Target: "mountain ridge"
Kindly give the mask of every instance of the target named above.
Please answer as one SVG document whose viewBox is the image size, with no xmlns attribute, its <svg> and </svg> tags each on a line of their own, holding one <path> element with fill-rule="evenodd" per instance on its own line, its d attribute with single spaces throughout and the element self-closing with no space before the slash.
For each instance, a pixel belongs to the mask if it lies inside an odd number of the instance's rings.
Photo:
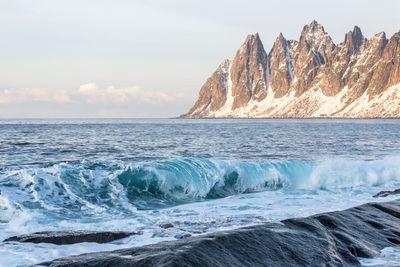
<svg viewBox="0 0 400 267">
<path fill-rule="evenodd" d="M 400 30 L 387 39 L 384 32 L 377 33 L 370 39 L 365 38 L 358 26 L 346 33 L 343 43 L 335 44 L 322 25 L 315 20 L 303 27 L 299 40 L 288 40 L 280 33 L 268 54 L 265 50 L 258 33 L 248 35 L 232 60 L 227 59 L 222 62 L 214 73 L 207 80 L 201 88 L 196 103 L 182 118 L 311 118 L 315 117 L 350 118 L 400 118 Z"/>
</svg>

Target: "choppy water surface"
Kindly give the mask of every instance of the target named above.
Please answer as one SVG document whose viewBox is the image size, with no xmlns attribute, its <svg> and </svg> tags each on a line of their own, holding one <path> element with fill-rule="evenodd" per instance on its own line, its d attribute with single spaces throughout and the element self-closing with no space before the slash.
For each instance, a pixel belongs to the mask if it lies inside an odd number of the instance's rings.
<svg viewBox="0 0 400 267">
<path fill-rule="evenodd" d="M 373 199 L 372 195 L 379 191 L 400 188 L 400 120 L 194 120 L 0 120 L 0 238 L 43 230 L 109 230 L 140 231 L 142 234 L 108 244 L 84 244 L 67 245 L 0 243 L 0 265 L 30 264 L 63 256 L 153 243 L 185 234 L 195 235 L 249 225 L 347 208 L 370 201 L 385 201 L 395 198 Z M 164 223 L 171 223 L 175 226 L 166 230 L 158 226 Z"/>
</svg>

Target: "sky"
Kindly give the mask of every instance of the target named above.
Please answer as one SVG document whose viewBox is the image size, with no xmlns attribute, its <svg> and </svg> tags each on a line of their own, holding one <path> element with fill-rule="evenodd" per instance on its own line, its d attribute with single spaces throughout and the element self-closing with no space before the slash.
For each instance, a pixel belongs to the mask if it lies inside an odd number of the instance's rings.
<svg viewBox="0 0 400 267">
<path fill-rule="evenodd" d="M 288 39 L 298 40 L 302 27 L 315 19 L 321 23 L 336 43 L 343 42 L 345 33 L 358 24 L 367 39 L 384 30 L 389 37 L 400 29 L 400 0 L 338 0 L 334 1 L 306 0 L 247 1 L 225 0 L 146 0 L 0 0 L 0 118 L 127 118 L 174 117 L 184 113 L 195 103 L 200 87 L 224 59 L 232 58 L 248 34 L 258 32 L 267 52 L 280 32 Z"/>
</svg>

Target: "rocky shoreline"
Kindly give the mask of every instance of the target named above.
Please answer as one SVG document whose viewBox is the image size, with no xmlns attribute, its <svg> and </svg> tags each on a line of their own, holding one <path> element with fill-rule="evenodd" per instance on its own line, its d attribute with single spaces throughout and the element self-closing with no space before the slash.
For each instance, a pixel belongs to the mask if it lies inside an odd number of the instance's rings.
<svg viewBox="0 0 400 267">
<path fill-rule="evenodd" d="M 377 256 L 383 248 L 400 244 L 400 200 L 383 203 L 370 203 L 345 210 L 318 214 L 303 218 L 297 218 L 284 220 L 279 223 L 269 223 L 199 236 L 191 237 L 144 246 L 105 252 L 91 253 L 62 258 L 38 264 L 38 266 L 278 266 L 361 266 L 358 257 L 370 258 Z"/>
</svg>

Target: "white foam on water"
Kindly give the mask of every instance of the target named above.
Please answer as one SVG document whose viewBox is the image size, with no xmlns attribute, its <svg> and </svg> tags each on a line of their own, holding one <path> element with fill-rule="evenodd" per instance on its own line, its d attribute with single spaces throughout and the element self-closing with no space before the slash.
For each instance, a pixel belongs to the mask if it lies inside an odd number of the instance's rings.
<svg viewBox="0 0 400 267">
<path fill-rule="evenodd" d="M 106 244 L 86 243 L 67 245 L 37 244 L 10 242 L 0 244 L 0 266 L 9 266 L 33 264 L 61 257 L 91 252 L 104 251 L 137 246 L 175 239 L 176 235 L 188 234 L 196 235 L 269 222 L 278 222 L 283 219 L 308 216 L 317 213 L 341 210 L 369 202 L 386 201 L 395 200 L 396 196 L 381 198 L 371 197 L 379 191 L 400 188 L 400 157 L 389 157 L 381 160 L 364 161 L 335 158 L 314 162 L 297 161 L 257 163 L 198 159 L 186 159 L 122 165 L 113 163 L 103 168 L 93 167 L 88 171 L 85 164 L 77 165 L 63 164 L 46 169 L 24 170 L 10 173 L 0 178 L 0 214 L 3 219 L 0 223 L 0 239 L 16 235 L 48 230 L 87 230 L 134 231 L 143 233 Z M 178 199 L 191 199 L 192 203 L 141 210 L 135 207 L 136 195 L 129 196 L 128 192 L 134 182 L 146 189 L 135 191 L 143 193 L 143 200 L 150 195 L 151 190 L 164 197 L 175 192 Z M 205 200 L 212 188 L 222 195 L 218 198 Z M 120 174 L 126 175 L 125 179 L 132 184 L 120 184 Z M 166 229 L 159 227 L 164 223 L 172 223 L 174 227 Z M 150 186 L 154 179 L 159 182 L 158 187 Z M 71 184 L 75 181 L 80 181 L 76 188 Z"/>
<path fill-rule="evenodd" d="M 66 220 L 47 224 L 39 224 L 30 218 L 19 218 L 25 220 L 26 224 L 11 222 L 7 231 L 2 234 L 1 238 L 6 238 L 13 235 L 43 230 L 109 230 L 142 231 L 142 235 L 136 235 L 107 244 L 85 243 L 70 245 L 37 244 L 12 242 L 0 244 L 0 259 L 8 259 L 0 261 L 0 266 L 13 266 L 23 264 L 32 264 L 56 258 L 90 252 L 105 251 L 149 244 L 174 239 L 177 234 L 188 234 L 195 235 L 231 229 L 268 222 L 278 222 L 283 219 L 294 217 L 308 216 L 316 213 L 346 209 L 364 203 L 374 201 L 390 201 L 397 197 L 392 197 L 377 199 L 370 197 L 375 191 L 360 193 L 349 191 L 334 193 L 329 191 L 287 190 L 279 190 L 232 196 L 225 198 L 182 205 L 165 209 L 148 211 L 139 211 L 135 218 L 117 219 L 113 220 L 109 218 L 91 222 Z M 158 226 L 163 223 L 171 223 L 175 226 L 166 230 Z"/>
<path fill-rule="evenodd" d="M 387 267 L 400 266 L 400 247 L 398 246 L 396 247 L 387 247 L 382 250 L 379 256 L 376 257 L 371 259 L 363 258 L 359 258 L 360 261 L 363 266 L 374 267 Z"/>
</svg>

